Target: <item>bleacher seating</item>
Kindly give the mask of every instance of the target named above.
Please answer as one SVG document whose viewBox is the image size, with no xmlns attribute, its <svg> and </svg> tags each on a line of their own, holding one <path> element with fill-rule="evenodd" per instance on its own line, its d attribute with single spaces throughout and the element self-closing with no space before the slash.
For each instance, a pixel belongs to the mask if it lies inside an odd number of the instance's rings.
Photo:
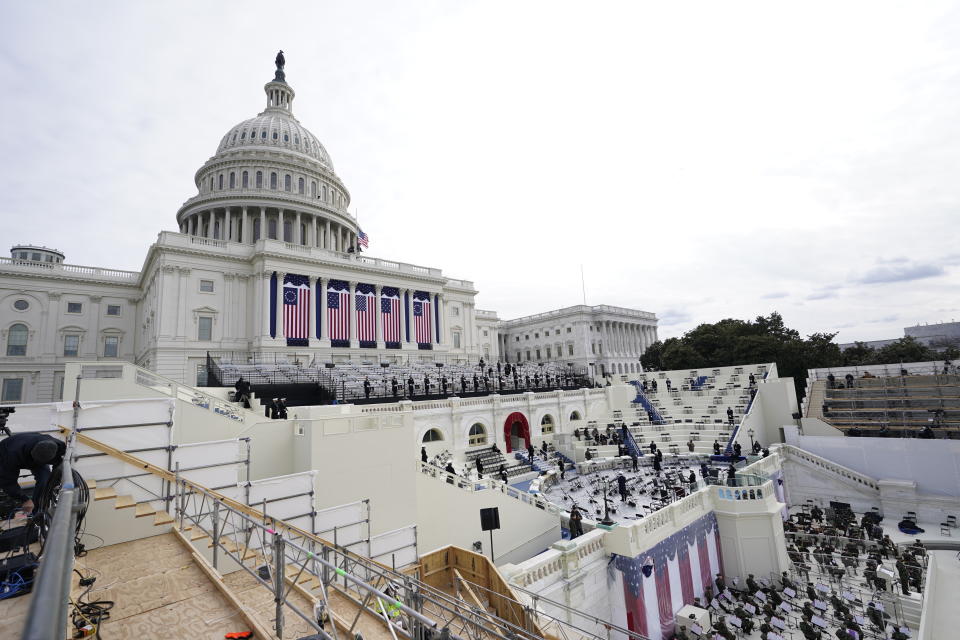
<svg viewBox="0 0 960 640">
<path fill-rule="evenodd" d="M 256 357 L 241 355 L 209 357 L 206 368 L 209 386 L 232 386 L 241 375 L 253 384 L 275 384 L 306 383 L 317 384 L 335 394 L 338 402 L 389 401 L 434 398 L 456 395 L 464 396 L 580 388 L 589 384 L 585 372 L 569 368 L 559 363 L 517 365 L 517 376 L 498 374 L 496 363 L 478 364 L 446 363 L 439 367 L 433 362 L 382 365 L 377 362 L 312 362 L 308 364 L 286 362 L 281 355 L 268 362 L 258 362 Z M 414 384 L 413 395 L 409 393 L 408 380 L 412 376 Z M 393 378 L 397 381 L 396 396 L 393 391 Z M 364 382 L 369 382 L 369 397 L 365 388 Z M 425 377 L 429 379 L 429 390 L 425 385 Z M 446 378 L 446 392 L 441 382 Z"/>
<path fill-rule="evenodd" d="M 942 375 L 913 375 L 890 377 L 855 377 L 849 385 L 846 380 L 825 381 L 820 411 L 824 420 L 835 427 L 846 430 L 854 429 L 876 435 L 882 431 L 884 435 L 915 435 L 928 426 L 939 436 L 960 430 L 960 376 L 954 374 Z"/>
</svg>

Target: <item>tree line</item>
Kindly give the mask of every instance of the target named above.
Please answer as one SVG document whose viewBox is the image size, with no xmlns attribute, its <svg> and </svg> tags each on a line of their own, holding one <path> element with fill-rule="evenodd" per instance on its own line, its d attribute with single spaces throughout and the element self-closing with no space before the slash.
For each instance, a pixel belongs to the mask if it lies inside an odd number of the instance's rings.
<svg viewBox="0 0 960 640">
<path fill-rule="evenodd" d="M 753 321 L 727 318 L 712 324 L 702 324 L 680 336 L 651 344 L 640 359 L 645 370 L 699 369 L 769 362 L 776 362 L 780 377 L 793 377 L 798 391 L 798 397 L 802 397 L 808 369 L 816 368 L 881 364 L 890 364 L 960 358 L 960 350 L 955 346 L 946 346 L 939 351 L 918 342 L 913 337 L 905 337 L 878 349 L 860 342 L 842 351 L 833 341 L 837 333 L 815 333 L 803 338 L 797 330 L 787 328 L 779 312 L 773 312 L 768 316 L 759 316 Z"/>
</svg>

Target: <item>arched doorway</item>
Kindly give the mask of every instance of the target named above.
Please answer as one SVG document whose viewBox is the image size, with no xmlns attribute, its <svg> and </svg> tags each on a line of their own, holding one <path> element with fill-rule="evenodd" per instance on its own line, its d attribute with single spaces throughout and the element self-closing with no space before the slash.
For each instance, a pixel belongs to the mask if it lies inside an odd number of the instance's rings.
<svg viewBox="0 0 960 640">
<path fill-rule="evenodd" d="M 506 452 L 510 453 L 515 450 L 521 450 L 530 446 L 530 428 L 526 417 L 520 412 L 514 412 L 507 417 L 504 423 L 504 435 L 506 447 Z"/>
</svg>

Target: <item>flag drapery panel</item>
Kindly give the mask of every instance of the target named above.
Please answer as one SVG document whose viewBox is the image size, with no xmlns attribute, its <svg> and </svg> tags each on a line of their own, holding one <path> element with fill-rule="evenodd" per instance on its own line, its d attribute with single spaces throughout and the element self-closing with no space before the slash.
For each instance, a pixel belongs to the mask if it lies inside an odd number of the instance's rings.
<svg viewBox="0 0 960 640">
<path fill-rule="evenodd" d="M 338 280 L 329 280 L 327 286 L 327 319 L 329 336 L 331 340 L 331 346 L 350 346 L 350 298 L 349 285 L 346 281 Z"/>
<path fill-rule="evenodd" d="M 308 276 L 295 274 L 285 274 L 283 285 L 283 333 L 289 346 L 309 346 L 310 301 L 311 295 Z"/>
</svg>

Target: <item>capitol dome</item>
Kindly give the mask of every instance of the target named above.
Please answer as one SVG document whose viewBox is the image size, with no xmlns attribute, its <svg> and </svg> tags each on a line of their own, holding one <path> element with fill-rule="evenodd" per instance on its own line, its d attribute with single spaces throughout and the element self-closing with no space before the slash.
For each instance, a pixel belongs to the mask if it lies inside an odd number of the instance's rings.
<svg viewBox="0 0 960 640">
<path fill-rule="evenodd" d="M 320 141 L 293 116 L 292 107 L 295 91 L 286 81 L 284 69 L 285 61 L 281 52 L 277 57 L 275 77 L 265 85 L 266 107 L 261 113 L 230 128 L 222 138 L 215 153 L 196 173 L 195 178 L 198 194 L 186 201 L 176 216 L 181 233 L 208 239 L 254 244 L 262 240 L 278 240 L 291 244 L 343 252 L 358 247 L 358 229 L 355 218 L 349 214 L 350 194 L 335 172 L 330 156 Z"/>
<path fill-rule="evenodd" d="M 317 138 L 297 121 L 289 110 L 276 107 L 268 107 L 265 111 L 253 118 L 246 120 L 231 128 L 223 138 L 217 148 L 216 156 L 229 150 L 247 148 L 258 149 L 264 146 L 302 154 L 319 162 L 332 171 L 333 164 L 327 151 Z"/>
</svg>

